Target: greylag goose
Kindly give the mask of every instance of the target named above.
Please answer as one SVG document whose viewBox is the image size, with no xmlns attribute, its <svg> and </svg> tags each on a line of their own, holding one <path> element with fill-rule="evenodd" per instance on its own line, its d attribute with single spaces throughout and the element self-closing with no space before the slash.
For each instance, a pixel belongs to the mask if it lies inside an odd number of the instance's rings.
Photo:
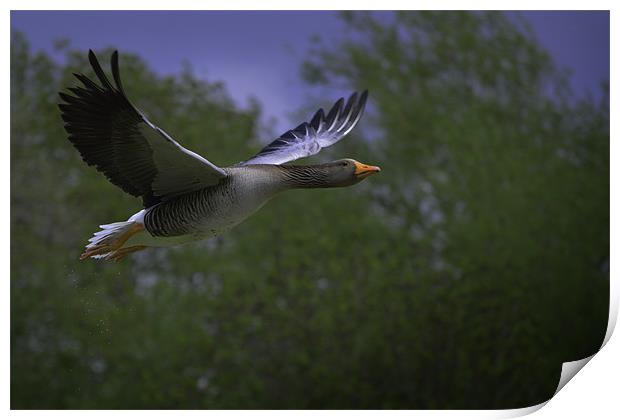
<svg viewBox="0 0 620 420">
<path fill-rule="evenodd" d="M 89 241 L 80 259 L 91 257 L 117 261 L 134 252 L 150 247 L 172 246 L 207 238 L 221 233 L 245 220 L 276 194 L 290 189 L 346 187 L 357 183 L 380 170 L 377 166 L 366 165 L 349 158 L 316 165 L 282 165 L 287 162 L 317 154 L 322 148 L 330 146 L 345 137 L 360 120 L 367 100 L 367 91 L 352 94 L 346 103 L 340 98 L 326 115 L 320 108 L 309 123 L 305 122 L 280 136 L 248 160 L 228 167 L 218 167 L 203 157 L 183 147 L 165 132 L 153 124 L 129 101 L 121 84 L 117 51 L 110 56 L 114 86 L 106 76 L 93 52 L 89 51 L 89 61 L 101 85 L 82 74 L 73 74 L 84 86 L 68 88 L 73 95 L 61 92 L 60 112 L 70 141 L 86 163 L 104 174 L 109 181 L 131 195 L 142 198 L 144 208 L 126 221 L 102 225 Z"/>
</svg>

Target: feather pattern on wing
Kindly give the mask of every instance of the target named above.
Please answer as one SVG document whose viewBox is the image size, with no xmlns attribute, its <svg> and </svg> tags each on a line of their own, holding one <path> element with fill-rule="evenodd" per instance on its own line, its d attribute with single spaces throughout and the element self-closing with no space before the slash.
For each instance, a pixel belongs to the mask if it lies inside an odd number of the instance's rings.
<svg viewBox="0 0 620 420">
<path fill-rule="evenodd" d="M 183 147 L 162 130 L 153 124 L 129 102 L 122 87 L 118 65 L 118 53 L 114 51 L 111 61 L 112 72 L 115 86 L 107 78 L 94 53 L 89 50 L 89 60 L 101 86 L 82 74 L 74 74 L 84 87 L 69 88 L 74 96 L 61 92 L 60 96 L 65 103 L 58 104 L 71 142 L 80 153 L 84 161 L 104 174 L 111 182 L 130 194 L 143 199 L 144 206 L 148 207 L 182 194 L 217 184 L 228 175 L 224 171 L 199 155 Z"/>
<path fill-rule="evenodd" d="M 356 92 L 351 95 L 345 105 L 344 98 L 339 98 L 325 117 L 323 109 L 318 110 L 309 123 L 305 122 L 294 129 L 286 132 L 264 148 L 256 155 L 241 163 L 239 165 L 260 164 L 280 164 L 316 154 L 323 148 L 330 146 L 345 137 L 355 126 L 359 121 L 363 113 L 367 98 L 369 92 L 365 91 L 360 95 Z"/>
</svg>

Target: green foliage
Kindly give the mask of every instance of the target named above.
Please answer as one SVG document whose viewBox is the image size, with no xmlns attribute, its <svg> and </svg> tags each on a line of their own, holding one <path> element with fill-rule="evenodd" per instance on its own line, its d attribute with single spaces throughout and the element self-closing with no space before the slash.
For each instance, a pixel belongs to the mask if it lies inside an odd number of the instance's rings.
<svg viewBox="0 0 620 420">
<path fill-rule="evenodd" d="M 609 282 L 603 266 L 609 255 L 609 119 L 607 99 L 601 105 L 573 100 L 561 73 L 525 31 L 495 13 L 398 12 L 389 23 L 362 12 L 342 15 L 350 34 L 342 45 L 317 45 L 302 68 L 308 82 L 371 90 L 368 114 L 351 136 L 324 153 L 380 165 L 384 171 L 354 188 L 289 192 L 276 198 L 253 217 L 224 236 L 178 248 L 147 251 L 119 264 L 77 261 L 83 245 L 98 224 L 123 220 L 140 208 L 140 201 L 124 194 L 83 163 L 67 141 L 57 109 L 57 91 L 73 84 L 71 71 L 88 72 L 86 54 L 62 44 L 66 62 L 62 66 L 43 54 L 33 54 L 22 36 L 13 33 L 11 56 L 11 399 L 12 408 L 512 408 L 538 403 L 553 395 L 562 363 L 596 352 L 606 329 Z M 199 81 L 189 69 L 177 76 L 158 77 L 136 56 L 120 54 L 125 91 L 150 118 L 191 149 L 220 165 L 235 163 L 255 152 L 260 108 L 237 109 L 221 83 Z M 103 62 L 111 54 L 108 50 L 97 53 Z"/>
</svg>

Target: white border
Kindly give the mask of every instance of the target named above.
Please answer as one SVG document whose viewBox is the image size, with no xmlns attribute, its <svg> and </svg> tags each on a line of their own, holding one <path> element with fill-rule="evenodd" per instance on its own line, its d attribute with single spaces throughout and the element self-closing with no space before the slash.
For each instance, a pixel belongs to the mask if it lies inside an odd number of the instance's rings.
<svg viewBox="0 0 620 420">
<path fill-rule="evenodd" d="M 524 0 L 518 2 L 470 1 L 465 4 L 461 1 L 421 1 L 411 2 L 388 0 L 351 0 L 335 2 L 324 0 L 305 2 L 285 3 L 281 1 L 266 0 L 258 2 L 248 1 L 234 1 L 217 3 L 193 0 L 177 0 L 173 2 L 161 0 L 142 1 L 116 0 L 78 2 L 74 0 L 66 0 L 51 2 L 40 0 L 3 1 L 7 8 L 2 20 L 6 40 L 2 46 L 5 58 L 9 58 L 10 10 L 228 10 L 241 9 L 264 10 L 286 9 L 291 10 L 313 10 L 365 9 L 378 10 L 409 9 L 434 9 L 443 10 L 466 9 L 525 10 L 611 10 L 611 45 L 617 45 L 617 30 L 620 20 L 616 17 L 612 1 L 593 0 L 585 2 L 571 0 L 560 3 L 556 1 Z M 612 337 L 602 351 L 593 358 L 576 380 L 569 383 L 543 409 L 534 414 L 538 418 L 581 418 L 586 415 L 605 414 L 617 412 L 616 392 L 620 371 L 618 339 Z M 260 411 L 251 413 L 252 417 L 265 418 L 290 418 L 293 413 L 295 418 L 339 417 L 344 414 L 353 415 L 362 419 L 386 415 L 393 418 L 497 418 L 510 417 L 527 414 L 545 405 L 517 410 L 491 411 L 393 411 L 319 412 L 307 411 Z M 3 379 L 1 387 L 5 409 L 10 408 L 10 354 L 9 337 L 10 331 L 9 314 L 10 297 L 9 288 L 10 268 L 8 234 L 10 227 L 10 195 L 4 192 L 1 218 L 6 240 L 2 242 L 2 260 L 6 275 L 3 300 L 2 325 L 7 339 L 1 349 Z M 4 82 L 2 86 L 4 101 L 3 119 L 5 152 L 0 155 L 4 175 L 5 191 L 9 190 L 10 174 L 9 142 L 10 134 L 9 120 L 10 98 L 9 91 L 10 69 L 7 60 L 0 68 Z M 609 326 L 606 341 L 610 338 L 617 316 L 619 296 L 614 263 L 619 261 L 614 239 L 618 237 L 618 225 L 611 219 L 611 245 L 610 273 L 612 301 Z M 97 418 L 108 417 L 111 413 L 105 411 L 71 412 L 49 411 L 37 411 L 32 414 L 63 418 L 88 415 Z M 202 419 L 206 415 L 222 418 L 236 418 L 246 412 L 227 411 L 223 412 L 181 411 L 173 414 Z M 122 411 L 113 413 L 114 416 L 133 416 L 143 414 L 157 418 L 166 416 L 167 412 L 150 411 L 144 412 Z M 611 214 L 618 214 L 618 196 L 612 186 L 611 197 Z M 616 186 L 618 179 L 618 170 L 611 164 L 611 183 Z M 617 57 L 611 49 L 611 75 L 617 67 Z M 612 140 L 611 145 L 612 162 L 617 162 L 617 148 Z M 31 412 L 23 411 L 12 411 L 11 416 L 28 417 Z M 613 137 L 617 119 L 612 111 L 610 129 Z M 612 98 L 618 98 L 616 84 L 610 82 Z M 556 9 L 559 3 L 563 9 Z"/>
</svg>

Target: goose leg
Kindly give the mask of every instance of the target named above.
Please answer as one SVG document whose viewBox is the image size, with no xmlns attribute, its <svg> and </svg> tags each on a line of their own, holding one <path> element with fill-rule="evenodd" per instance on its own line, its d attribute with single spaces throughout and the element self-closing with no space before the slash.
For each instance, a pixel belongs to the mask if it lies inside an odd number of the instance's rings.
<svg viewBox="0 0 620 420">
<path fill-rule="evenodd" d="M 112 260 L 116 262 L 120 261 L 128 255 L 132 253 L 140 251 L 148 247 L 140 245 L 139 246 L 135 246 L 119 249 L 113 252 L 105 258 L 108 260 Z"/>
</svg>

